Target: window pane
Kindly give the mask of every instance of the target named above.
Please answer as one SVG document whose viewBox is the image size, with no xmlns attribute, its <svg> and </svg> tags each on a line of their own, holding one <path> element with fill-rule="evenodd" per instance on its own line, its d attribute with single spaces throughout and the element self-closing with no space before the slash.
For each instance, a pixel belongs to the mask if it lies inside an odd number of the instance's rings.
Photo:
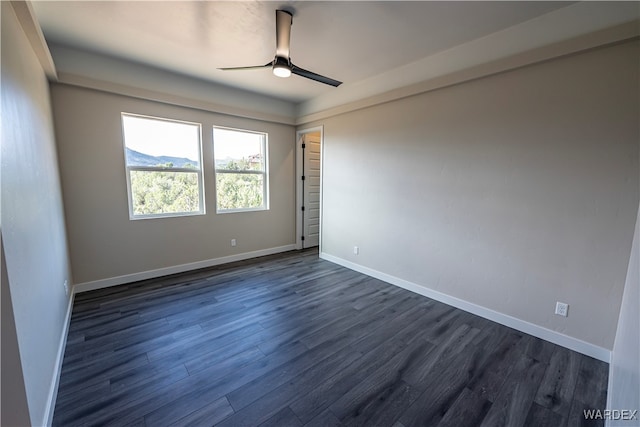
<svg viewBox="0 0 640 427">
<path fill-rule="evenodd" d="M 255 132 L 213 127 L 214 158 L 216 173 L 217 212 L 266 209 L 268 204 L 266 187 L 268 183 L 268 178 L 266 157 L 267 149 L 267 134 Z"/>
<path fill-rule="evenodd" d="M 217 204 L 218 210 L 253 209 L 264 207 L 263 193 L 264 177 L 262 174 L 244 173 L 219 173 L 216 174 L 217 194 Z"/>
<path fill-rule="evenodd" d="M 237 170 L 247 170 L 264 171 L 264 134 L 240 131 L 228 129 L 214 128 L 214 151 L 215 165 L 216 169 Z"/>
<path fill-rule="evenodd" d="M 152 217 L 156 215 L 165 216 L 191 214 L 204 214 L 201 154 L 201 124 L 122 113 L 125 160 L 129 182 L 129 211 L 131 219 Z"/>
<path fill-rule="evenodd" d="M 122 114 L 127 166 L 154 166 L 188 168 L 198 169 L 200 156 L 200 126 L 196 124 L 134 116 Z"/>
<path fill-rule="evenodd" d="M 200 211 L 198 173 L 162 171 L 147 171 L 131 170 L 130 177 L 133 215 L 148 215 L 168 213 L 187 213 Z"/>
</svg>

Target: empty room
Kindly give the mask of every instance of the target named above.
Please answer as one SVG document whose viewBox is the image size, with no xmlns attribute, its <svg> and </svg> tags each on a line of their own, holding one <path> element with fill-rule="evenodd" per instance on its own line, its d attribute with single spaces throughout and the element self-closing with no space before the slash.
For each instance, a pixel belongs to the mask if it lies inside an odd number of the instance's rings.
<svg viewBox="0 0 640 427">
<path fill-rule="evenodd" d="M 1 426 L 506 426 L 640 426 L 640 2 L 431 1 L 1 1 L 1 220 Z"/>
</svg>

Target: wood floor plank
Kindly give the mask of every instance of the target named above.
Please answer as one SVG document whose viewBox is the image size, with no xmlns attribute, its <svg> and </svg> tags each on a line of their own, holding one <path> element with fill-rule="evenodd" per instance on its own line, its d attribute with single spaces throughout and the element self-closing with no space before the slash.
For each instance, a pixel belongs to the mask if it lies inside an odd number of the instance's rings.
<svg viewBox="0 0 640 427">
<path fill-rule="evenodd" d="M 165 388 L 188 377 L 186 369 L 181 366 L 160 373 L 127 389 L 114 393 L 105 394 L 94 400 L 86 400 L 80 399 L 76 401 L 68 402 L 60 407 L 57 406 L 54 414 L 53 425 L 60 426 L 119 423 L 132 422 L 142 417 L 138 415 L 126 420 L 120 417 L 112 416 L 115 412 L 125 410 L 149 395 L 151 390 L 156 390 Z"/>
<path fill-rule="evenodd" d="M 500 341 L 496 341 L 492 339 L 485 342 L 486 358 L 479 363 L 479 367 L 475 374 L 467 384 L 467 387 L 479 394 L 484 398 L 492 402 L 494 402 L 504 383 L 510 374 L 518 359 L 522 357 L 519 346 L 523 335 L 507 331 L 502 334 L 494 330 L 496 328 L 492 327 L 487 331 L 494 337 L 500 337 Z"/>
<path fill-rule="evenodd" d="M 585 416 L 586 412 L 594 409 L 592 405 L 586 404 L 577 399 L 574 399 L 569 414 L 567 421 L 565 425 L 568 427 L 603 427 L 605 423 L 604 419 L 600 419 L 590 418 Z M 629 423 L 632 425 L 634 423 Z"/>
<path fill-rule="evenodd" d="M 120 353 L 108 359 L 102 363 L 89 365 L 88 367 L 69 370 L 62 373 L 60 384 L 61 388 L 73 387 L 84 385 L 94 384 L 118 374 L 123 373 L 148 364 L 149 362 L 145 354 L 140 354 L 132 355 L 125 353 Z"/>
<path fill-rule="evenodd" d="M 291 408 L 302 422 L 310 422 L 337 400 L 358 384 L 361 383 L 408 345 L 399 340 L 395 339 L 384 343 L 372 350 L 337 374 L 322 381 L 314 384 L 314 388 L 306 393 L 298 395 L 290 405 Z"/>
<path fill-rule="evenodd" d="M 310 392 L 320 380 L 326 377 L 331 377 L 361 357 L 361 353 L 345 348 L 337 353 L 324 358 L 316 365 L 297 374 L 293 377 L 289 377 L 286 372 L 274 372 L 280 376 L 276 378 L 273 371 L 262 377 L 257 381 L 240 388 L 229 394 L 229 398 L 236 398 L 237 404 L 231 401 L 236 413 L 221 423 L 219 427 L 231 427 L 241 425 L 253 425 L 265 421 L 295 398 Z M 242 406 L 247 400 L 252 403 Z M 237 398 L 246 396 L 245 401 Z M 260 398 L 253 400 L 258 394 Z M 263 389 L 258 391 L 256 387 Z M 281 384 L 275 388 L 271 387 Z"/>
<path fill-rule="evenodd" d="M 344 426 L 336 416 L 327 408 L 326 410 L 316 416 L 310 421 L 303 426 L 307 427 L 342 427 Z"/>
<path fill-rule="evenodd" d="M 580 356 L 576 353 L 566 349 L 558 347 L 552 356 L 534 400 L 538 404 L 555 412 L 562 416 L 567 416 L 571 405 L 578 376 L 580 363 Z"/>
<path fill-rule="evenodd" d="M 376 362 L 387 360 L 386 354 L 381 352 L 376 348 L 375 352 L 370 347 L 370 340 L 365 339 L 374 332 L 354 342 L 354 343 L 323 359 L 314 354 L 310 355 L 320 362 L 306 370 L 300 368 L 294 369 L 290 366 L 283 367 L 285 372 L 273 372 L 230 394 L 230 398 L 239 396 L 233 405 L 236 410 L 242 409 L 243 401 L 250 401 L 258 395 L 262 396 L 249 408 L 242 410 L 235 416 L 230 418 L 229 425 L 238 424 L 245 424 L 252 419 L 256 419 L 268 413 L 268 408 L 276 408 L 300 397 L 313 395 L 318 396 L 317 391 L 325 380 L 330 382 L 337 377 L 344 378 L 345 374 L 356 370 L 361 377 L 376 366 Z M 402 343 L 396 339 L 387 348 L 389 357 L 396 353 Z M 395 332 L 401 329 L 401 324 L 392 320 L 386 324 L 384 329 L 391 329 Z M 405 321 L 406 316 L 414 313 L 410 310 L 397 317 Z M 361 355 L 368 352 L 365 364 L 360 362 Z M 365 328 L 359 328 L 360 332 L 366 334 Z M 273 390 L 274 385 L 284 384 Z M 314 409 L 318 410 L 317 401 L 312 403 L 316 405 Z M 308 421 L 310 417 L 304 417 L 303 422 Z M 344 357 L 353 355 L 354 359 Z M 312 353 L 319 348 L 317 347 L 309 353 Z M 297 372 L 293 377 L 290 372 Z M 386 341 L 376 341 L 381 344 Z M 307 411 L 302 411 L 305 416 Z"/>
<path fill-rule="evenodd" d="M 301 427 L 303 424 L 287 406 L 263 423 L 259 424 L 259 427 Z"/>
<path fill-rule="evenodd" d="M 331 410 L 341 422 L 347 425 L 357 423 L 364 425 L 368 423 L 373 423 L 380 407 L 388 402 L 394 402 L 398 396 L 406 396 L 414 391 L 403 379 L 403 373 L 422 363 L 432 345 L 425 340 L 416 340 L 412 345 L 408 346 L 369 376 L 348 391 L 330 406 Z M 410 401 L 404 400 L 407 407 Z M 398 414 L 394 413 L 389 415 L 394 416 Z"/>
<path fill-rule="evenodd" d="M 606 389 L 600 385 L 608 383 L 608 365 L 602 362 L 587 356 L 579 355 L 581 361 L 575 391 L 573 395 L 574 400 L 578 400 L 593 409 L 605 409 L 606 405 Z"/>
<path fill-rule="evenodd" d="M 437 427 L 476 427 L 485 416 L 491 406 L 491 402 L 487 400 L 479 394 L 472 391 L 468 388 L 464 388 L 452 405 L 443 416 Z M 546 425 L 544 424 L 528 424 L 531 425 Z"/>
<path fill-rule="evenodd" d="M 532 426 L 545 425 L 549 426 L 553 425 L 558 426 L 564 426 L 566 423 L 566 418 L 564 418 L 559 414 L 548 408 L 538 404 L 534 402 L 531 407 L 528 414 L 524 425 L 528 426 Z"/>
<path fill-rule="evenodd" d="M 250 346 L 245 350 L 237 352 L 234 351 L 231 357 L 220 357 L 221 353 L 215 352 L 211 352 L 215 354 L 208 354 L 201 358 L 189 360 L 184 364 L 190 375 L 197 375 L 199 372 L 213 368 L 218 370 L 223 368 L 228 369 L 238 369 L 250 363 L 256 362 L 265 357 L 264 353 L 256 346 Z M 230 349 L 234 348 L 238 351 L 238 347 L 232 344 L 227 347 Z"/>
<path fill-rule="evenodd" d="M 334 309 L 321 316 L 304 320 L 296 319 L 291 319 L 287 324 L 282 327 L 275 327 L 271 330 L 277 331 L 277 335 L 273 335 L 268 339 L 259 344 L 259 347 L 266 355 L 279 350 L 282 346 L 294 341 L 299 341 L 323 329 L 339 328 L 346 321 L 353 316 L 353 309 L 339 306 Z"/>
<path fill-rule="evenodd" d="M 395 314 L 393 307 L 396 305 L 402 306 L 410 299 L 405 299 L 400 301 L 394 301 L 393 305 L 389 306 L 381 305 L 372 305 L 338 322 L 328 325 L 313 333 L 302 338 L 301 341 L 310 348 L 313 348 L 329 341 L 356 339 L 369 331 L 374 330 L 380 327 Z"/>
<path fill-rule="evenodd" d="M 293 345 L 286 351 L 267 356 L 234 371 L 224 370 L 227 375 L 218 379 L 211 374 L 217 367 L 199 372 L 188 380 L 174 386 L 175 396 L 167 401 L 162 400 L 162 406 L 158 405 L 158 399 L 149 398 L 144 406 L 139 407 L 138 411 L 147 411 L 145 418 L 152 426 L 174 421 L 180 417 L 180 412 L 174 409 L 178 407 L 183 411 L 189 411 L 198 410 L 209 402 L 217 399 L 228 394 L 279 366 L 288 362 L 307 351 L 306 347 L 298 343 Z"/>
<path fill-rule="evenodd" d="M 523 353 L 533 359 L 548 365 L 554 352 L 558 346 L 555 344 L 537 338 L 526 334 L 523 338 Z"/>
<path fill-rule="evenodd" d="M 105 363 L 121 354 L 127 354 L 130 356 L 138 356 L 146 354 L 149 360 L 148 353 L 159 349 L 163 349 L 178 342 L 191 339 L 195 336 L 202 336 L 202 329 L 197 325 L 177 330 L 172 332 L 160 330 L 154 335 L 149 335 L 135 343 L 128 340 L 120 341 L 111 341 L 105 342 L 101 345 L 90 346 L 82 350 L 75 348 L 69 348 L 69 357 L 64 359 L 64 368 L 65 372 L 69 372 L 73 370 L 88 370 L 91 365 L 104 366 Z"/>
<path fill-rule="evenodd" d="M 185 363 L 193 359 L 227 347 L 240 350 L 242 346 L 248 343 L 254 345 L 262 341 L 262 337 L 263 329 L 257 324 L 252 324 L 222 335 L 222 337 L 217 330 L 209 331 L 203 331 L 199 336 L 195 337 L 190 336 L 176 341 L 164 347 L 153 349 L 146 353 L 150 361 L 172 359 Z"/>
<path fill-rule="evenodd" d="M 146 382 L 153 378 L 160 377 L 166 372 L 173 369 L 185 377 L 188 376 L 188 371 L 183 364 L 169 365 L 163 363 L 151 362 L 142 366 L 121 373 L 113 371 L 109 379 L 110 391 L 113 395 L 121 391 L 125 393 L 137 384 Z"/>
<path fill-rule="evenodd" d="M 70 406 L 76 406 L 78 401 L 81 401 L 85 404 L 89 403 L 111 392 L 111 386 L 109 378 L 83 387 L 73 387 L 61 388 L 59 389 L 56 401 L 56 410 Z"/>
<path fill-rule="evenodd" d="M 272 426 L 335 426 L 354 425 L 406 427 L 419 426 L 546 426 L 603 425 L 584 419 L 584 409 L 604 409 L 609 365 L 318 258 L 315 249 L 266 256 L 79 294 L 75 297 L 53 421 L 54 426 Z"/>
<path fill-rule="evenodd" d="M 379 423 L 381 425 L 391 425 L 419 395 L 419 390 L 402 380 L 391 384 L 379 391 L 375 399 L 360 407 L 357 412 L 349 412 L 345 418 L 341 419 L 342 423 L 348 426 L 375 425 Z"/>
<path fill-rule="evenodd" d="M 480 427 L 513 427 L 524 426 L 538 388 L 545 371 L 546 365 L 534 359 L 525 356 L 519 360 L 501 390 L 499 394 Z"/>
<path fill-rule="evenodd" d="M 191 427 L 212 426 L 216 424 L 234 413 L 233 409 L 226 398 L 227 397 L 222 397 L 189 414 L 173 423 L 172 426 L 179 427 Z"/>
<path fill-rule="evenodd" d="M 433 377 L 432 370 L 444 368 L 449 361 L 462 351 L 464 351 L 466 347 L 480 331 L 465 325 L 460 325 L 457 329 L 453 331 L 441 345 L 436 346 L 433 350 L 428 353 L 421 364 L 417 365 L 412 365 L 405 374 L 408 383 L 418 386 L 425 383 L 429 377 Z"/>
<path fill-rule="evenodd" d="M 459 326 L 457 330 L 463 332 L 461 342 L 468 342 L 463 349 L 458 349 L 454 352 L 443 352 L 426 376 L 424 370 L 418 370 L 420 382 L 415 377 L 412 382 L 422 391 L 421 393 L 399 420 L 404 426 L 423 425 L 437 425 L 463 391 L 468 383 L 477 373 L 480 368 L 480 361 L 484 359 L 485 348 L 473 346 L 473 335 L 466 340 L 467 332 L 477 335 L 477 330 L 464 324 Z"/>
</svg>

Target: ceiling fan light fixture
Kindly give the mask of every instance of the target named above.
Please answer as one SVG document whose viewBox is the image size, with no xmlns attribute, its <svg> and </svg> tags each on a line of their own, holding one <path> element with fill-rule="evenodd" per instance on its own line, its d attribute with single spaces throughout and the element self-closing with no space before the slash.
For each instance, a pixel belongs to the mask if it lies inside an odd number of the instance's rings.
<svg viewBox="0 0 640 427">
<path fill-rule="evenodd" d="M 273 66 L 273 74 L 278 77 L 285 78 L 289 77 L 291 74 L 291 68 L 287 60 L 281 57 L 277 57 Z"/>
<path fill-rule="evenodd" d="M 291 71 L 288 67 L 284 66 L 279 66 L 277 65 L 273 67 L 273 74 L 278 77 L 285 78 L 289 77 L 291 75 Z"/>
</svg>

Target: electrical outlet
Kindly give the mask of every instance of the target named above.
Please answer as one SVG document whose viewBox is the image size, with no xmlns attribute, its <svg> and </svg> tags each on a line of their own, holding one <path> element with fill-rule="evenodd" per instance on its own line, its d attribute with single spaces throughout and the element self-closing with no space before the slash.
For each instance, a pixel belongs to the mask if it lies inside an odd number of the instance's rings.
<svg viewBox="0 0 640 427">
<path fill-rule="evenodd" d="M 358 246 L 354 246 L 353 251 L 354 254 L 357 255 L 359 254 L 359 248 Z"/>
<path fill-rule="evenodd" d="M 68 297 L 69 294 L 69 291 L 68 280 L 65 279 L 64 283 L 63 287 L 64 286 L 65 293 Z"/>
<path fill-rule="evenodd" d="M 566 317 L 568 316 L 568 311 L 569 305 L 566 303 L 561 302 L 557 302 L 556 305 L 555 314 Z"/>
<path fill-rule="evenodd" d="M 236 246 L 236 239 L 231 239 L 231 246 L 234 247 Z"/>
</svg>

